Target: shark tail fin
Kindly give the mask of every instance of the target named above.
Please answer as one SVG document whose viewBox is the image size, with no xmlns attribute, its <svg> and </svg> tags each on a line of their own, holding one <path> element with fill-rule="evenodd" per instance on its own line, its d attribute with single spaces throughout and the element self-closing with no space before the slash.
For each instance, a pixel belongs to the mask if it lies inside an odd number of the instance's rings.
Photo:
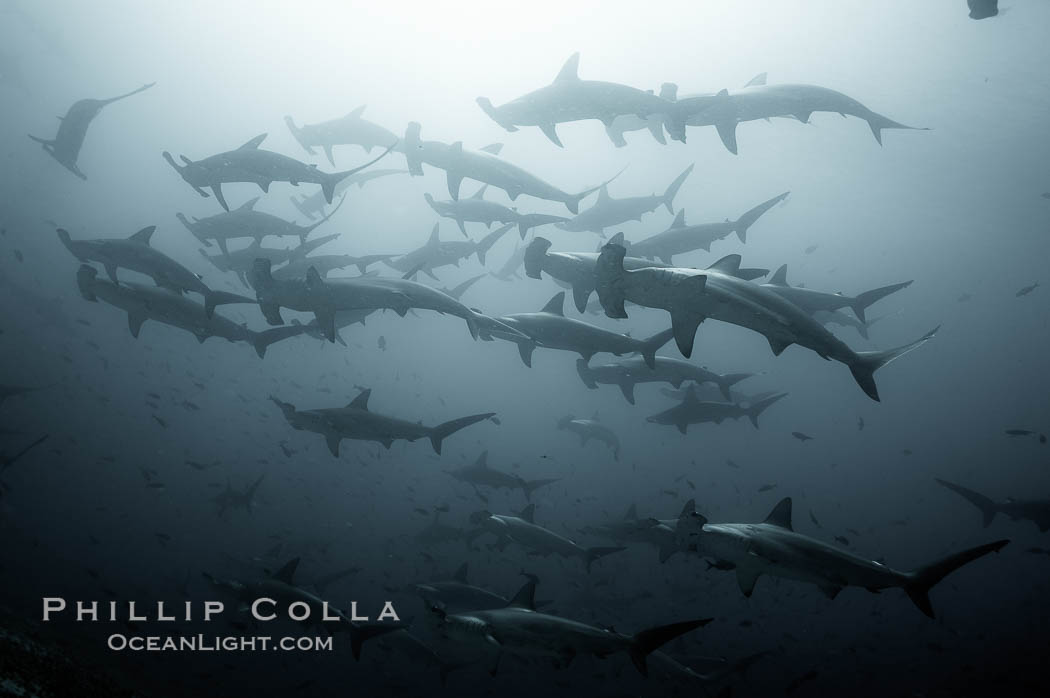
<svg viewBox="0 0 1050 698">
<path fill-rule="evenodd" d="M 937 483 L 957 493 L 976 507 L 981 511 L 983 518 L 983 525 L 986 529 L 991 523 L 998 512 L 998 507 L 994 501 L 987 497 L 975 491 L 947 481 L 935 478 Z"/>
<path fill-rule="evenodd" d="M 756 429 L 759 428 L 758 418 L 760 414 L 773 404 L 787 395 L 787 393 L 779 393 L 754 402 L 747 410 L 747 416 Z"/>
<path fill-rule="evenodd" d="M 369 167 L 383 158 L 392 151 L 398 142 L 396 141 L 389 146 L 378 156 L 365 164 L 349 170 L 328 174 L 323 179 L 322 185 L 322 190 L 326 199 L 327 203 L 331 204 L 334 198 L 334 193 L 336 185 L 341 181 L 346 178 Z"/>
<path fill-rule="evenodd" d="M 432 428 L 429 436 L 434 449 L 436 453 L 441 454 L 441 449 L 443 440 L 452 434 L 466 427 L 491 417 L 496 413 L 484 413 L 460 418 L 446 422 Z"/>
<path fill-rule="evenodd" d="M 480 264 L 485 265 L 486 254 L 497 241 L 509 230 L 515 225 L 513 223 L 504 225 L 482 238 L 476 245 L 475 251 Z"/>
<path fill-rule="evenodd" d="M 948 556 L 938 561 L 915 570 L 909 574 L 909 581 L 903 586 L 906 592 L 920 610 L 931 619 L 935 617 L 928 595 L 929 590 L 947 576 L 964 565 L 992 552 L 996 552 L 1008 544 L 1009 540 L 1004 539 L 971 548 Z"/>
<path fill-rule="evenodd" d="M 597 384 L 594 379 L 588 361 L 580 357 L 576 362 L 577 372 L 583 382 L 588 389 L 597 389 Z"/>
<path fill-rule="evenodd" d="M 912 127 L 894 121 L 872 111 L 866 119 L 873 134 L 873 135 L 881 147 L 882 143 L 882 136 L 881 131 L 884 129 L 925 130 L 931 130 L 928 128 Z"/>
<path fill-rule="evenodd" d="M 758 205 L 741 215 L 737 220 L 735 224 L 735 231 L 742 243 L 746 243 L 746 235 L 749 227 L 755 223 L 762 215 L 789 196 L 790 192 L 786 192 Z"/>
<path fill-rule="evenodd" d="M 849 366 L 851 372 L 857 382 L 868 396 L 875 401 L 880 401 L 877 387 L 874 381 L 874 372 L 890 362 L 930 340 L 938 332 L 939 326 L 917 340 L 903 346 L 884 351 L 856 352 L 856 358 Z"/>
<path fill-rule="evenodd" d="M 527 500 L 531 501 L 531 495 L 536 489 L 551 484 L 560 480 L 560 478 L 549 478 L 547 479 L 542 479 L 523 481 L 521 487 Z"/>
<path fill-rule="evenodd" d="M 252 338 L 253 347 L 260 358 L 264 358 L 266 351 L 270 345 L 291 337 L 303 334 L 307 328 L 305 325 L 297 324 L 292 325 L 276 327 L 259 332 L 253 333 Z"/>
<path fill-rule="evenodd" d="M 866 323 L 865 313 L 865 309 L 876 302 L 889 295 L 910 285 L 913 281 L 907 281 L 867 291 L 856 296 L 850 306 L 857 317 L 862 323 Z"/>
<path fill-rule="evenodd" d="M 27 134 L 30 139 L 42 145 L 45 149 L 49 148 L 53 148 L 55 141 L 51 140 L 44 139 L 34 136 L 31 134 Z"/>
<path fill-rule="evenodd" d="M 605 556 L 625 550 L 625 547 L 594 547 L 585 549 L 585 564 L 587 572 L 590 572 L 592 563 Z"/>
<path fill-rule="evenodd" d="M 694 165 L 691 164 L 668 186 L 661 200 L 663 204 L 667 209 L 669 213 L 674 214 L 673 205 L 673 200 L 681 186 L 694 169 Z M 662 123 L 660 127 L 662 130 Z"/>
<path fill-rule="evenodd" d="M 637 669 L 643 676 L 648 677 L 646 657 L 665 644 L 678 637 L 697 628 L 705 625 L 714 619 L 708 618 L 681 622 L 640 631 L 631 638 L 630 656 Z"/>
<path fill-rule="evenodd" d="M 403 625 L 391 623 L 351 623 L 349 632 L 350 636 L 352 653 L 355 661 L 360 659 L 362 647 L 366 641 L 404 628 Z"/>
<path fill-rule="evenodd" d="M 752 376 L 754 374 L 746 373 L 734 373 L 732 374 L 725 374 L 720 376 L 718 382 L 718 386 L 722 394 L 727 400 L 731 400 L 731 394 L 730 390 L 732 386 L 741 381 Z"/>
<path fill-rule="evenodd" d="M 646 364 L 650 369 L 655 369 L 655 353 L 675 336 L 673 328 L 668 329 L 660 332 L 643 341 L 641 353 Z"/>
<path fill-rule="evenodd" d="M 661 145 L 666 145 L 666 140 L 664 134 L 664 121 L 662 115 L 651 115 L 646 119 L 647 127 L 654 139 Z"/>
</svg>

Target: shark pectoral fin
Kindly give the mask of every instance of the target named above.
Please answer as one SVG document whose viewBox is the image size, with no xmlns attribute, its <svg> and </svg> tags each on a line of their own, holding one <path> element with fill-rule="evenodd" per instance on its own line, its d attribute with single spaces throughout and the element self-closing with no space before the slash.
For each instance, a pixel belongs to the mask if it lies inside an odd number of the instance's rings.
<svg viewBox="0 0 1050 698">
<path fill-rule="evenodd" d="M 726 148 L 733 154 L 738 154 L 736 131 L 737 122 L 734 120 L 720 123 L 716 125 L 717 132 Z"/>
<path fill-rule="evenodd" d="M 552 142 L 559 147 L 563 147 L 563 146 L 556 132 L 556 127 L 554 123 L 540 125 L 541 130 L 548 138 Z"/>
<path fill-rule="evenodd" d="M 843 587 L 833 582 L 826 582 L 826 583 L 819 585 L 821 590 L 829 599 L 834 600 L 838 594 L 842 591 Z"/>
<path fill-rule="evenodd" d="M 760 571 L 754 568 L 746 568 L 739 565 L 736 570 L 737 574 L 737 579 L 740 589 L 744 596 L 750 598 L 757 580 L 760 575 Z"/>
<path fill-rule="evenodd" d="M 216 242 L 221 251 L 224 256 L 229 257 L 229 253 L 226 238 L 216 238 Z"/>
<path fill-rule="evenodd" d="M 463 177 L 462 175 L 456 174 L 451 171 L 447 171 L 447 188 L 452 199 L 458 201 L 459 197 L 459 191 Z"/>
<path fill-rule="evenodd" d="M 117 276 L 117 265 L 110 263 L 104 265 L 107 274 L 111 281 L 115 284 L 119 283 Z"/>
<path fill-rule="evenodd" d="M 525 365 L 530 368 L 532 367 L 532 355 L 536 345 L 531 342 L 521 342 L 517 344 L 519 353 L 522 360 Z"/>
<path fill-rule="evenodd" d="M 692 353 L 696 332 L 705 317 L 689 313 L 681 312 L 679 313 L 672 313 L 672 327 L 676 343 L 682 355 L 686 358 L 690 358 Z"/>
<path fill-rule="evenodd" d="M 633 405 L 635 404 L 634 389 L 635 384 L 631 382 L 619 382 L 619 387 L 624 397 L 628 402 L 628 403 Z"/>
<path fill-rule="evenodd" d="M 283 319 L 280 314 L 280 310 L 278 305 L 270 303 L 260 303 L 260 310 L 269 324 L 275 326 L 284 324 Z"/>
<path fill-rule="evenodd" d="M 782 340 L 774 338 L 768 338 L 771 349 L 775 356 L 779 356 L 792 342 L 786 342 Z"/>
<path fill-rule="evenodd" d="M 138 337 L 142 325 L 147 318 L 143 315 L 128 313 L 128 326 L 130 332 L 134 338 Z"/>
<path fill-rule="evenodd" d="M 257 183 L 260 188 L 264 193 L 268 193 L 271 182 L 266 180 L 261 180 L 257 182 Z M 292 182 L 293 186 L 298 186 L 298 183 Z"/>
<path fill-rule="evenodd" d="M 339 454 L 339 449 L 341 438 L 338 434 L 332 433 L 325 434 L 325 437 L 327 446 L 333 456 L 338 458 Z"/>
<path fill-rule="evenodd" d="M 579 284 L 574 284 L 572 288 L 574 302 L 579 312 L 584 314 L 592 291 L 592 289 Z"/>
<path fill-rule="evenodd" d="M 330 342 L 334 343 L 335 339 L 335 312 L 328 310 L 315 311 L 315 317 L 326 339 Z"/>
<path fill-rule="evenodd" d="M 688 424 L 687 422 L 677 422 L 675 425 L 678 431 L 682 434 L 687 434 Z"/>
<path fill-rule="evenodd" d="M 229 207 L 222 193 L 221 187 L 221 183 L 216 183 L 211 185 L 211 189 L 215 197 L 226 212 L 230 211 Z"/>
<path fill-rule="evenodd" d="M 324 144 L 323 147 L 326 156 L 331 165 L 335 167 L 334 159 L 333 154 L 333 148 L 332 144 Z"/>
</svg>

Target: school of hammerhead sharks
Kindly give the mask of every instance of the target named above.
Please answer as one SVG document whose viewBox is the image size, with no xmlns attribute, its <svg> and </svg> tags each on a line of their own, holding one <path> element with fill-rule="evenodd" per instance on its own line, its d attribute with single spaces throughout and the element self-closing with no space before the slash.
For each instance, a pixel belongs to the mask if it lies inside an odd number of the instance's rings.
<svg viewBox="0 0 1050 698">
<path fill-rule="evenodd" d="M 137 338 L 148 321 L 190 332 L 202 342 L 211 337 L 250 344 L 262 358 L 270 345 L 303 336 L 346 344 L 341 332 L 375 312 L 391 310 L 409 322 L 418 310 L 462 319 L 474 340 L 513 342 L 528 367 L 537 348 L 572 353 L 584 387 L 616 386 L 633 406 L 637 384 L 668 383 L 677 403 L 647 420 L 686 433 L 690 425 L 745 418 L 757 426 L 761 414 L 785 398 L 785 392 L 743 394 L 736 387 L 748 373 L 717 374 L 691 361 L 695 337 L 707 320 L 721 321 L 764 335 L 775 356 L 794 344 L 845 366 L 870 400 L 882 400 L 875 378 L 877 370 L 934 340 L 937 327 L 901 346 L 879 351 L 856 351 L 827 327 L 849 328 L 868 338 L 868 307 L 910 286 L 909 280 L 851 295 L 789 285 L 786 264 L 775 271 L 742 267 L 740 254 L 725 255 L 705 268 L 676 267 L 674 259 L 734 235 L 746 244 L 748 230 L 789 196 L 785 191 L 730 220 L 688 224 L 681 209 L 665 231 L 631 242 L 616 227 L 662 207 L 674 215 L 674 197 L 694 168 L 679 173 L 660 194 L 614 198 L 607 188 L 616 175 L 596 187 L 568 192 L 501 158 L 498 144 L 479 149 L 422 138 L 421 125 L 412 121 L 400 135 L 364 118 L 363 106 L 338 119 L 299 126 L 290 115 L 284 122 L 309 156 L 323 153 L 333 171 L 264 148 L 266 133 L 224 153 L 162 156 L 188 187 L 222 207 L 206 218 L 177 215 L 209 264 L 244 287 L 242 294 L 208 287 L 195 272 L 151 245 L 152 226 L 121 238 L 77 239 L 61 228 L 56 234 L 77 261 L 76 282 L 84 301 L 101 302 L 126 313 L 130 333 Z M 613 545 L 588 548 L 535 522 L 533 505 L 516 514 L 476 513 L 468 539 L 490 534 L 499 549 L 513 543 L 535 554 L 579 559 L 586 569 L 637 543 L 657 548 L 661 562 L 676 554 L 699 556 L 736 575 L 742 595 L 750 597 L 760 577 L 769 575 L 815 585 L 832 600 L 845 587 L 902 590 L 925 616 L 935 617 L 929 592 L 950 573 L 1007 545 L 1008 540 L 991 541 L 904 572 L 793 530 L 791 498 L 783 498 L 761 523 L 710 522 L 689 502 L 676 519 L 626 516 L 590 531 Z M 356 657 L 369 637 L 401 642 L 445 675 L 469 656 L 495 674 L 503 656 L 545 657 L 564 668 L 578 655 L 627 654 L 641 675 L 656 673 L 687 685 L 709 685 L 734 669 L 703 675 L 659 650 L 666 643 L 711 621 L 697 618 L 627 634 L 546 612 L 534 597 L 539 579 L 532 577 L 509 599 L 467 582 L 465 565 L 453 578 L 416 586 L 427 607 L 429 637 L 403 625 L 345 620 Z M 669 82 L 656 91 L 579 78 L 579 54 L 571 56 L 551 83 L 501 105 L 479 96 L 477 106 L 508 133 L 535 127 L 558 147 L 565 147 L 556 127 L 567 122 L 599 121 L 616 148 L 633 138 L 686 141 L 690 131 L 710 126 L 732 154 L 747 146 L 737 135 L 755 120 L 792 119 L 806 124 L 817 111 L 865 120 L 880 146 L 886 129 L 911 129 L 834 90 L 805 84 L 768 84 L 764 73 L 738 89 L 684 96 Z M 404 254 L 355 256 L 322 252 L 339 235 L 313 235 L 335 214 L 349 187 L 383 177 L 424 174 L 425 168 L 445 171 L 448 198 L 424 195 L 437 216 L 455 221 L 464 240 L 441 240 L 436 226 L 425 245 Z M 474 424 L 498 418 L 494 413 L 471 414 L 433 426 L 372 411 L 366 388 L 345 406 L 300 407 L 270 396 L 290 428 L 318 434 L 335 458 L 344 439 L 378 442 L 429 440 L 438 455 L 445 439 Z M 490 248 L 511 230 L 521 237 L 512 257 L 491 275 L 523 284 L 547 276 L 565 288 L 539 311 L 493 316 L 460 300 L 480 275 L 448 290 L 418 280 L 474 256 L 485 266 Z M 78 157 L 91 123 L 106 107 L 152 88 L 150 83 L 117 98 L 79 100 L 67 111 L 54 138 L 32 136 L 61 166 L 83 179 Z M 309 224 L 300 225 L 255 209 L 256 199 L 228 203 L 222 185 L 249 182 L 266 193 L 274 181 L 319 188 L 292 200 Z M 452 475 L 476 488 L 517 488 L 527 496 L 557 480 L 527 480 L 489 465 L 485 455 Z M 646 309 L 668 313 L 668 328 L 646 339 L 606 329 L 581 319 L 594 312 L 623 322 Z M 999 511 L 1050 528 L 1048 512 L 1011 510 L 953 482 L 940 482 L 991 516 Z M 612 458 L 619 459 L 619 436 L 596 419 L 564 417 L 558 427 L 609 445 Z M 320 605 L 318 592 L 294 582 L 295 559 L 266 580 L 285 597 Z M 558 231 L 592 232 L 602 237 L 599 250 L 552 252 Z M 257 305 L 267 329 L 251 329 L 224 316 L 220 305 Z M 370 161 L 339 172 L 335 150 L 349 146 L 361 147 Z M 567 216 L 528 212 L 528 198 L 562 203 Z M 503 190 L 515 208 L 484 198 L 488 188 Z M 484 224 L 487 234 L 475 241 L 467 233 L 466 224 Z M 460 196 L 464 178 L 481 186 L 473 196 Z M 268 247 L 272 238 L 294 238 L 295 247 Z M 130 280 L 126 271 L 151 277 L 153 284 Z M 593 360 L 599 353 L 618 357 L 603 364 Z M 404 167 L 381 169 L 401 157 Z"/>
</svg>

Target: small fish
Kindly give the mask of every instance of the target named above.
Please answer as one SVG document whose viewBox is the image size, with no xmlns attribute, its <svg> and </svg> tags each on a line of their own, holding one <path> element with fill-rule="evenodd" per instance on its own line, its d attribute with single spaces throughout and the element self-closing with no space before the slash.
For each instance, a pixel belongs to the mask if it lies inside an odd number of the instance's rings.
<svg viewBox="0 0 1050 698">
<path fill-rule="evenodd" d="M 1050 192 L 1045 192 L 1041 194 L 1041 197 L 1045 199 L 1050 199 Z"/>
<path fill-rule="evenodd" d="M 1050 556 L 1050 549 L 1043 548 L 1039 547 L 1030 547 L 1024 551 L 1031 554 L 1039 554 L 1046 555 Z"/>
<path fill-rule="evenodd" d="M 386 340 L 384 336 L 380 335 L 377 342 L 377 345 L 380 350 L 385 351 L 387 344 Z"/>
<path fill-rule="evenodd" d="M 845 546 L 849 546 L 850 545 L 850 541 L 846 538 L 843 536 L 835 536 L 834 539 L 835 540 Z"/>
<path fill-rule="evenodd" d="M 801 441 L 804 442 L 808 440 L 813 440 L 813 437 L 801 432 L 795 431 L 792 432 L 792 436 Z"/>
<path fill-rule="evenodd" d="M 492 422 L 497 425 L 501 425 L 501 421 L 498 416 L 493 416 L 489 418 L 491 422 Z"/>
<path fill-rule="evenodd" d="M 1035 434 L 1035 432 L 1030 430 L 1024 429 L 1009 429 L 1005 430 L 1006 435 L 1015 436 L 1027 436 Z"/>
<path fill-rule="evenodd" d="M 155 414 L 150 416 L 163 428 L 167 428 L 167 423 L 162 419 Z"/>
<path fill-rule="evenodd" d="M 858 420 L 858 429 L 859 431 L 863 431 L 865 424 L 863 417 L 859 417 Z"/>
<path fill-rule="evenodd" d="M 968 293 L 963 293 L 957 298 L 957 302 L 961 303 L 966 302 L 972 299 L 972 295 Z"/>
<path fill-rule="evenodd" d="M 190 401 L 183 400 L 182 406 L 188 410 L 195 411 L 199 411 L 200 409 L 198 405 Z"/>
<path fill-rule="evenodd" d="M 765 484 L 758 488 L 758 492 L 766 492 L 774 489 L 778 486 L 775 484 Z"/>
<path fill-rule="evenodd" d="M 813 510 L 810 510 L 809 515 L 811 520 L 813 524 L 819 528 L 823 528 L 819 522 L 812 511 Z"/>
<path fill-rule="evenodd" d="M 809 246 L 804 250 L 805 255 L 806 254 L 811 254 L 817 250 L 818 248 L 818 244 L 814 244 Z"/>
<path fill-rule="evenodd" d="M 1015 293 L 1015 297 L 1020 297 L 1028 295 L 1038 287 L 1039 287 L 1039 283 L 1037 282 L 1030 285 L 1024 287 L 1019 290 Z"/>
<path fill-rule="evenodd" d="M 730 467 L 738 469 L 741 467 L 731 459 L 727 459 L 727 465 Z"/>
<path fill-rule="evenodd" d="M 23 262 L 24 258 L 23 254 L 20 250 L 16 249 L 13 252 L 14 256 L 19 263 Z"/>
</svg>

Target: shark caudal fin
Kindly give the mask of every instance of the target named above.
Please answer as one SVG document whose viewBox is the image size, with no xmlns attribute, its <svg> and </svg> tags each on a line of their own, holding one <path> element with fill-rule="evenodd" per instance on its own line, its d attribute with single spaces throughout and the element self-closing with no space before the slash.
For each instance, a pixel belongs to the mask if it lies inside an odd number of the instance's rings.
<svg viewBox="0 0 1050 698">
<path fill-rule="evenodd" d="M 629 651 L 632 661 L 643 676 L 648 677 L 647 656 L 675 638 L 711 622 L 713 618 L 707 618 L 676 623 L 641 631 L 631 637 L 631 645 Z"/>
<path fill-rule="evenodd" d="M 476 97 L 476 102 L 483 111 L 496 123 L 509 132 L 514 132 L 518 130 L 516 126 L 501 117 L 499 112 L 487 97 Z"/>
<path fill-rule="evenodd" d="M 568 200 L 562 201 L 574 216 L 579 213 L 579 204 L 581 200 L 593 193 L 602 189 L 620 176 L 625 168 L 597 186 L 585 190 L 577 194 L 569 196 Z"/>
<path fill-rule="evenodd" d="M 756 206 L 739 217 L 735 223 L 734 229 L 741 243 L 746 243 L 746 235 L 749 227 L 755 223 L 763 214 L 788 197 L 791 192 L 786 192 Z"/>
<path fill-rule="evenodd" d="M 346 199 L 346 194 L 344 193 L 337 204 L 328 212 L 322 215 L 321 219 L 301 229 L 300 236 L 301 243 L 305 244 L 307 236 L 315 229 L 332 218 L 342 206 Z M 311 217 L 312 221 L 315 218 Z"/>
<path fill-rule="evenodd" d="M 542 237 L 536 237 L 528 245 L 525 250 L 523 261 L 526 276 L 535 279 L 542 279 L 542 273 L 543 263 L 552 244 L 550 241 Z"/>
<path fill-rule="evenodd" d="M 881 130 L 886 129 L 921 130 L 932 130 L 928 128 L 914 127 L 901 124 L 874 112 L 870 112 L 869 116 L 866 118 L 873 135 L 881 147 L 882 139 Z"/>
<path fill-rule="evenodd" d="M 331 204 L 334 198 L 335 187 L 339 182 L 348 177 L 367 168 L 380 160 L 390 153 L 399 142 L 396 141 L 385 149 L 386 150 L 377 157 L 366 163 L 350 170 L 328 174 L 325 175 L 321 184 L 323 193 L 328 204 Z"/>
<path fill-rule="evenodd" d="M 364 623 L 347 621 L 350 637 L 352 654 L 356 662 L 360 657 L 363 644 L 368 640 L 399 630 L 404 629 L 406 626 L 402 624 L 392 623 L 382 623 L 374 622 Z"/>
<path fill-rule="evenodd" d="M 623 265 L 627 250 L 624 246 L 610 243 L 603 246 L 595 266 L 596 290 L 601 304 L 607 316 L 611 318 L 622 319 L 628 317 L 624 305 L 626 298 L 623 288 L 626 272 Z"/>
<path fill-rule="evenodd" d="M 549 478 L 547 479 L 527 480 L 529 481 L 522 480 L 521 484 L 521 488 L 527 500 L 531 501 L 531 494 L 538 488 L 551 484 L 560 480 L 560 478 Z"/>
<path fill-rule="evenodd" d="M 620 546 L 618 547 L 594 547 L 585 549 L 585 567 L 587 572 L 590 572 L 592 563 L 601 558 L 608 555 L 623 551 L 627 547 Z"/>
<path fill-rule="evenodd" d="M 879 300 L 895 292 L 903 289 L 911 285 L 912 281 L 908 281 L 890 285 L 883 287 L 867 291 L 856 296 L 851 303 L 850 306 L 856 316 L 862 323 L 866 323 L 865 313 L 865 309 Z"/>
<path fill-rule="evenodd" d="M 317 219 L 317 215 L 315 211 L 309 209 L 305 206 L 305 202 L 308 200 L 306 196 L 300 197 L 293 196 L 288 199 L 302 215 L 312 221 Z"/>
<path fill-rule="evenodd" d="M 582 381 L 588 389 L 597 389 L 598 386 L 594 379 L 593 374 L 586 359 L 580 358 L 576 362 L 577 372 Z"/>
<path fill-rule="evenodd" d="M 475 252 L 480 264 L 485 265 L 486 255 L 489 250 L 507 231 L 514 227 L 513 223 L 504 225 L 490 233 L 476 243 Z"/>
<path fill-rule="evenodd" d="M 859 385 L 870 398 L 876 401 L 880 401 L 877 387 L 874 381 L 874 372 L 899 357 L 920 346 L 931 339 L 939 329 L 938 326 L 920 338 L 906 345 L 885 351 L 877 351 L 857 352 L 853 361 L 849 366 L 851 373 Z"/>
<path fill-rule="evenodd" d="M 443 440 L 452 434 L 466 427 L 494 416 L 497 413 L 483 413 L 452 420 L 431 428 L 429 436 L 433 447 L 436 453 L 440 455 Z"/>
<path fill-rule="evenodd" d="M 975 491 L 945 480 L 934 478 L 937 483 L 957 493 L 976 507 L 981 511 L 983 518 L 983 527 L 987 528 L 991 524 L 999 509 L 998 505 L 991 499 Z"/>
<path fill-rule="evenodd" d="M 718 377 L 717 383 L 720 391 L 727 400 L 731 400 L 731 387 L 737 383 L 755 375 L 748 373 L 735 373 L 733 374 L 725 374 Z"/>
<path fill-rule="evenodd" d="M 964 565 L 992 552 L 997 552 L 1011 541 L 1004 539 L 965 550 L 951 555 L 929 565 L 924 566 L 908 573 L 908 580 L 902 587 L 920 610 L 931 619 L 935 617 L 928 595 L 929 590 L 947 576 Z"/>
<path fill-rule="evenodd" d="M 667 209 L 669 213 L 674 214 L 673 205 L 673 200 L 681 186 L 694 169 L 694 165 L 691 164 L 669 185 L 661 200 L 663 204 Z"/>
<path fill-rule="evenodd" d="M 651 369 L 655 369 L 655 353 L 676 335 L 673 328 L 669 328 L 654 335 L 643 341 L 640 351 L 647 366 Z"/>
<path fill-rule="evenodd" d="M 264 358 L 267 348 L 271 345 L 289 338 L 303 334 L 309 329 L 306 325 L 298 324 L 295 324 L 286 326 L 276 327 L 259 332 L 254 332 L 251 336 L 253 346 L 257 354 L 260 358 Z"/>
<path fill-rule="evenodd" d="M 787 396 L 787 393 L 779 393 L 774 395 L 764 398 L 755 402 L 747 408 L 746 413 L 749 419 L 755 428 L 759 428 L 758 416 L 774 403 Z"/>
</svg>

